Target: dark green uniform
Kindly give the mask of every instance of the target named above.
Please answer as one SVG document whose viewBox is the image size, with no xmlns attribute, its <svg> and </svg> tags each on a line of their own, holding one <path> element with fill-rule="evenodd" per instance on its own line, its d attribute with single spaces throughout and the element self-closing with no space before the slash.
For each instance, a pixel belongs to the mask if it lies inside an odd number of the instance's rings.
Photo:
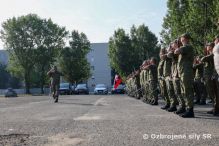
<svg viewBox="0 0 219 146">
<path fill-rule="evenodd" d="M 164 99 L 166 103 L 164 104 L 169 105 L 170 105 L 170 101 L 168 97 L 166 83 L 163 75 L 164 71 L 164 66 L 165 60 L 160 60 L 158 67 L 158 76 L 160 89 L 161 95 Z"/>
<path fill-rule="evenodd" d="M 151 99 L 152 103 L 153 104 L 158 103 L 158 92 L 157 87 L 158 83 L 157 72 L 157 66 L 155 65 L 150 65 L 148 68 L 148 73 L 149 79 L 150 89 L 149 87 L 150 93 L 150 95 L 149 95 Z"/>
<path fill-rule="evenodd" d="M 186 105 L 187 109 L 192 111 L 193 113 L 193 67 L 194 51 L 193 47 L 191 45 L 187 44 L 180 48 L 180 53 L 178 59 L 177 69 L 179 74 L 181 86 L 181 92 L 186 102 Z"/>
<path fill-rule="evenodd" d="M 181 108 L 185 108 L 185 101 L 183 97 L 182 98 L 181 90 L 180 81 L 179 74 L 177 68 L 178 59 L 178 55 L 175 55 L 174 52 L 170 52 L 169 54 L 168 52 L 168 57 L 171 58 L 172 58 L 172 78 L 174 90 L 175 96 L 178 98 L 176 99 L 175 97 L 172 104 L 175 105 L 176 105 L 176 104 L 178 100 L 179 105 Z"/>
<path fill-rule="evenodd" d="M 50 77 L 51 79 L 50 87 L 51 85 L 51 90 L 53 94 L 53 98 L 55 99 L 55 102 L 58 102 L 59 93 L 60 83 L 60 78 L 62 75 L 62 73 L 61 73 L 55 69 L 56 70 L 52 69 L 47 73 Z"/>
<path fill-rule="evenodd" d="M 214 71 L 214 67 L 213 54 L 209 54 L 211 55 L 208 55 L 202 58 L 201 60 L 204 64 L 204 82 L 207 92 L 208 95 L 210 99 L 213 99 L 213 95 L 214 97 L 213 93 L 214 93 L 212 86 L 213 88 L 212 76 Z"/>
<path fill-rule="evenodd" d="M 204 85 L 202 81 L 203 77 L 204 67 L 202 63 L 197 63 L 199 64 L 194 64 L 193 67 L 195 75 L 194 82 L 194 90 L 196 98 L 196 103 L 201 104 L 205 104 L 206 102 L 206 94 L 205 90 L 206 90 Z"/>
<path fill-rule="evenodd" d="M 172 64 L 172 60 L 173 59 L 169 58 L 166 57 L 164 65 L 164 71 L 163 75 L 164 75 L 167 88 L 167 91 L 171 106 L 172 105 L 173 105 L 175 101 L 174 89 L 172 80 L 171 71 Z"/>
</svg>

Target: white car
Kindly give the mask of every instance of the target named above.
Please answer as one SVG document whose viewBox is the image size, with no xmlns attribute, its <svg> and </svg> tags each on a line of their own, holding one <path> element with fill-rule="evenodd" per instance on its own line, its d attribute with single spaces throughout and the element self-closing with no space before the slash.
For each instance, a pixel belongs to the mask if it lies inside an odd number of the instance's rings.
<svg viewBox="0 0 219 146">
<path fill-rule="evenodd" d="M 98 84 L 95 86 L 94 93 L 95 94 L 108 94 L 108 89 L 106 85 L 104 84 Z"/>
</svg>

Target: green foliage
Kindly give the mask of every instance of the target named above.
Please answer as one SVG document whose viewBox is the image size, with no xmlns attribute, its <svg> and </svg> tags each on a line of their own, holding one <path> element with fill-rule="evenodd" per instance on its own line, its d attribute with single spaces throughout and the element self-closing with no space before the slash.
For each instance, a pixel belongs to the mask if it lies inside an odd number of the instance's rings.
<svg viewBox="0 0 219 146">
<path fill-rule="evenodd" d="M 163 23 L 163 29 L 160 34 L 165 44 L 166 45 L 167 45 L 172 41 L 177 38 L 182 34 L 186 32 L 190 33 L 192 37 L 192 42 L 196 49 L 196 52 L 199 54 L 203 53 L 203 48 L 205 43 L 207 42 L 211 42 L 216 34 L 218 34 L 217 23 L 216 25 L 217 20 L 219 17 L 218 9 L 219 5 L 218 0 L 168 0 L 167 2 L 167 6 L 168 10 Z"/>
<path fill-rule="evenodd" d="M 84 33 L 78 33 L 77 31 L 73 31 L 71 34 L 71 37 L 69 43 L 70 47 L 66 47 L 62 49 L 61 50 L 59 60 L 59 65 L 63 74 L 64 74 L 64 77 L 68 82 L 73 83 L 78 83 L 87 80 L 90 76 L 91 75 L 90 70 L 90 65 L 87 60 L 86 57 L 86 56 L 89 52 L 91 50 L 89 41 Z"/>
<path fill-rule="evenodd" d="M 156 43 L 157 45 L 157 39 L 155 35 L 148 29 L 148 27 L 143 24 L 144 25 L 141 25 L 137 28 L 133 25 L 130 31 L 130 37 L 128 34 L 127 35 L 123 29 L 119 29 L 115 31 L 113 36 L 110 38 L 109 43 L 109 52 L 108 54 L 110 58 L 110 63 L 111 67 L 123 77 L 127 76 L 129 74 L 134 70 L 139 68 L 139 67 L 145 59 L 147 59 L 150 57 L 154 56 L 157 52 L 157 48 Z"/>
<path fill-rule="evenodd" d="M 13 17 L 2 24 L 3 29 L 1 31 L 1 38 L 4 42 L 10 56 L 9 69 L 12 73 L 19 77 L 22 77 L 25 81 L 26 89 L 26 93 L 29 93 L 29 89 L 31 85 L 32 79 L 36 78 L 36 75 L 33 75 L 34 71 L 39 72 L 38 78 L 42 89 L 46 79 L 46 72 L 51 64 L 55 61 L 58 53 L 58 49 L 64 47 L 64 39 L 67 34 L 64 27 L 62 28 L 52 22 L 51 19 L 46 20 L 41 18 L 34 14 L 28 14 L 30 15 L 22 16 L 17 18 Z"/>
<path fill-rule="evenodd" d="M 5 89 L 9 87 L 16 88 L 20 87 L 20 80 L 17 78 L 13 76 L 8 72 L 7 67 L 6 65 L 0 63 L 0 76 L 1 74 L 0 79 L 0 89 Z"/>
</svg>

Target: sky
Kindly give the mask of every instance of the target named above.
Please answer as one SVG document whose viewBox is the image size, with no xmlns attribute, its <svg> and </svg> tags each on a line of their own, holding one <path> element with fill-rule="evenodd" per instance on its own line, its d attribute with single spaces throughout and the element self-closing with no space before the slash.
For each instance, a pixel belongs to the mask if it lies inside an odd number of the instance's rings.
<svg viewBox="0 0 219 146">
<path fill-rule="evenodd" d="M 33 13 L 38 15 L 42 18 L 51 18 L 53 22 L 61 26 L 65 26 L 67 30 L 71 31 L 73 30 L 77 30 L 86 34 L 91 43 L 107 42 L 117 28 L 124 28 L 128 34 L 130 28 L 133 24 L 137 26 L 144 23 L 159 39 L 159 33 L 162 28 L 163 18 L 165 15 L 167 10 L 166 5 L 166 0 L 0 0 L 0 22 L 1 24 L 8 19 L 14 16 L 16 17 Z M 3 49 L 3 44 L 0 40 L 0 49 Z M 0 29 L 2 29 L 1 25 Z"/>
</svg>

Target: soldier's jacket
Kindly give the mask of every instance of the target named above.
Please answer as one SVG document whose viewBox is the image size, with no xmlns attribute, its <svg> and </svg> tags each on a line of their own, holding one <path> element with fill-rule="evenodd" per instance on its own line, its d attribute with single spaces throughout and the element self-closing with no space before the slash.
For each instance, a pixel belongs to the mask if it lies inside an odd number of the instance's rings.
<svg viewBox="0 0 219 146">
<path fill-rule="evenodd" d="M 173 78 L 178 78 L 179 77 L 177 67 L 178 59 L 178 55 L 174 54 L 174 52 L 169 52 L 168 54 L 168 58 L 171 58 L 172 60 L 171 74 Z"/>
<path fill-rule="evenodd" d="M 203 78 L 204 68 L 202 63 L 198 63 L 200 64 L 194 64 L 193 67 L 195 74 L 195 79 L 199 79 Z"/>
<path fill-rule="evenodd" d="M 214 69 L 214 61 L 213 54 L 209 54 L 211 55 L 208 55 L 202 58 L 202 62 L 204 63 L 204 76 L 212 76 Z"/>
<path fill-rule="evenodd" d="M 191 45 L 187 44 L 188 45 L 185 45 L 180 48 L 180 52 L 182 53 L 179 54 L 177 68 L 179 75 L 180 76 L 189 76 L 193 77 L 193 67 L 194 53 L 194 49 Z"/>
<path fill-rule="evenodd" d="M 56 71 L 50 70 L 48 73 L 48 74 L 51 78 L 51 85 L 60 84 L 60 78 L 62 75 L 63 74 L 58 71 Z"/>
<path fill-rule="evenodd" d="M 172 60 L 171 58 L 166 58 L 164 63 L 163 72 L 164 77 L 171 76 L 171 72 Z"/>
<path fill-rule="evenodd" d="M 148 68 L 148 75 L 149 81 L 154 80 L 152 81 L 157 81 L 158 80 L 157 75 L 157 66 L 155 65 L 150 65 Z"/>
</svg>

